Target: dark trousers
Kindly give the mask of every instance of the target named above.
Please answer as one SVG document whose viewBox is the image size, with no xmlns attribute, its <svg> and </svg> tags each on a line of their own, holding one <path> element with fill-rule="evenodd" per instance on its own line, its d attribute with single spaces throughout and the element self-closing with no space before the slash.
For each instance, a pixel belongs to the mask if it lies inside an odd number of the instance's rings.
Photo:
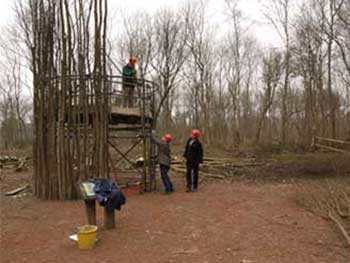
<svg viewBox="0 0 350 263">
<path fill-rule="evenodd" d="M 171 181 L 168 175 L 168 170 L 169 172 L 170 167 L 164 165 L 160 165 L 161 178 L 165 189 L 165 192 L 172 192 L 173 190 L 173 186 Z"/>
<path fill-rule="evenodd" d="M 134 91 L 135 87 L 133 86 L 124 85 L 123 88 L 123 107 L 125 107 L 132 108 L 134 105 Z"/>
<path fill-rule="evenodd" d="M 186 165 L 186 172 L 187 188 L 188 190 L 197 189 L 198 187 L 198 181 L 199 167 L 199 163 L 191 163 L 187 162 Z M 192 174 L 193 176 L 193 181 L 192 178 Z"/>
</svg>

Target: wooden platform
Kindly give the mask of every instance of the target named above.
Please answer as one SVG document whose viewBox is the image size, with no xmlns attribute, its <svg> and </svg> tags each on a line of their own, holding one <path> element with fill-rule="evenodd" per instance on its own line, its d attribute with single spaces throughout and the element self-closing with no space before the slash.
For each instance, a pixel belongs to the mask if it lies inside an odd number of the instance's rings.
<svg viewBox="0 0 350 263">
<path fill-rule="evenodd" d="M 110 122 L 108 122 L 112 125 L 129 124 L 133 124 L 133 125 L 137 124 L 141 124 L 141 112 L 139 108 L 126 108 L 114 106 L 111 106 L 111 115 Z M 150 112 L 146 112 L 145 115 L 145 122 L 148 123 L 152 123 L 153 120 L 151 116 Z M 124 128 L 122 129 L 127 130 L 131 127 L 126 127 L 128 128 Z M 140 128 L 134 127 L 138 130 Z"/>
<path fill-rule="evenodd" d="M 140 108 L 136 107 L 132 108 L 127 108 L 115 106 L 111 105 L 109 110 L 110 110 L 109 124 L 112 125 L 128 124 L 129 125 L 141 125 L 142 121 L 141 117 L 143 117 L 141 113 Z M 84 114 L 79 108 L 79 110 L 73 107 L 73 112 L 76 112 L 76 121 L 79 122 L 84 123 Z M 87 112 L 88 114 L 88 123 L 93 125 L 94 113 L 95 108 L 91 107 L 93 106 L 89 107 Z M 148 123 L 152 123 L 153 119 L 151 114 L 148 110 L 145 114 L 145 122 Z M 126 131 L 129 128 L 125 128 Z M 67 116 L 67 121 L 68 119 L 68 114 Z M 137 129 L 139 128 L 134 127 Z"/>
<path fill-rule="evenodd" d="M 112 124 L 108 125 L 109 130 L 114 131 L 137 131 L 142 130 L 142 125 L 140 124 L 127 124 L 121 123 L 123 124 Z M 151 126 L 148 122 L 147 124 L 146 122 L 145 127 L 147 129 L 151 128 Z"/>
<path fill-rule="evenodd" d="M 126 108 L 115 106 L 111 106 L 111 114 L 116 115 L 121 115 L 134 116 L 141 117 L 141 113 L 139 108 L 138 107 L 132 108 Z"/>
</svg>

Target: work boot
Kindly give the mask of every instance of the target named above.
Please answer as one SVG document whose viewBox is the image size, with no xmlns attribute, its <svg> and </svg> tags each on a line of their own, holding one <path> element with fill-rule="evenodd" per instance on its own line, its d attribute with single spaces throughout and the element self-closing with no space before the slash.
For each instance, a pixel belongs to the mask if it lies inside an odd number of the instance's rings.
<svg viewBox="0 0 350 263">
<path fill-rule="evenodd" d="M 188 189 L 187 187 L 186 192 L 192 192 L 192 191 L 189 187 Z"/>
</svg>

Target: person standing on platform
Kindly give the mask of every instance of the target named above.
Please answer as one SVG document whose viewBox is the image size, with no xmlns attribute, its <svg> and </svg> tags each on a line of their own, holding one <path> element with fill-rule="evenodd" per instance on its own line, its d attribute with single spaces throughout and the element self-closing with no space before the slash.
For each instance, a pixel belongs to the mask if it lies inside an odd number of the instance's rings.
<svg viewBox="0 0 350 263">
<path fill-rule="evenodd" d="M 129 60 L 129 63 L 124 66 L 122 72 L 123 80 L 122 78 L 123 96 L 123 106 L 126 107 L 132 108 L 134 103 L 134 91 L 137 84 L 137 72 L 135 66 L 137 61 L 136 57 L 132 56 L 131 56 Z"/>
</svg>

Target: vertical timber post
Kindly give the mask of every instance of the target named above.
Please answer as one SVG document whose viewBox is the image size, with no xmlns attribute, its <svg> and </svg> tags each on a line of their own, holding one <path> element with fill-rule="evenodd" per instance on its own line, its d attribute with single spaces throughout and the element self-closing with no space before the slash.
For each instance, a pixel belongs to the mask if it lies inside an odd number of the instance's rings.
<svg viewBox="0 0 350 263">
<path fill-rule="evenodd" d="M 115 210 L 110 211 L 106 208 L 104 208 L 104 225 L 106 229 L 111 229 L 115 228 Z"/>
<path fill-rule="evenodd" d="M 85 202 L 86 212 L 87 216 L 88 224 L 92 225 L 96 225 L 96 204 L 95 199 L 86 199 L 84 200 Z"/>
<path fill-rule="evenodd" d="M 143 187 L 142 191 L 145 192 L 147 191 L 147 177 L 146 162 L 150 161 L 148 160 L 147 159 L 147 142 L 145 124 L 145 103 L 146 99 L 145 94 L 145 84 L 144 80 L 142 80 L 141 95 L 141 122 L 142 126 L 143 150 Z"/>
</svg>

